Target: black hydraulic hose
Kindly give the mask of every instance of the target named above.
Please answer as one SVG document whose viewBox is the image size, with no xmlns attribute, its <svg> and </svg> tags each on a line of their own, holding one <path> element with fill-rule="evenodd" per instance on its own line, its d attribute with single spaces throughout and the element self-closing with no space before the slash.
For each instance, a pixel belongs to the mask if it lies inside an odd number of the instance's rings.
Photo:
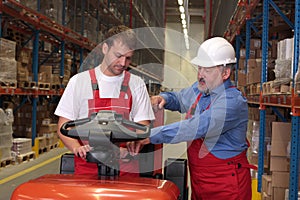
<svg viewBox="0 0 300 200">
<path fill-rule="evenodd" d="M 68 130 L 68 128 L 78 126 L 76 125 L 81 125 L 91 121 L 91 119 L 89 118 L 83 118 L 85 119 L 72 120 L 65 123 L 61 126 L 60 131 L 63 135 L 68 136 L 69 136 L 69 131 L 71 130 Z"/>
</svg>

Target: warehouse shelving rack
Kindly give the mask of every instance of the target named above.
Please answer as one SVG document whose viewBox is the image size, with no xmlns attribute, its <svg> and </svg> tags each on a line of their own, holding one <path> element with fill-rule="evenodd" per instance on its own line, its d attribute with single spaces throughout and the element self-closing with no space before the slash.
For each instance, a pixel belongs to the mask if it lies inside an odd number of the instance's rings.
<svg viewBox="0 0 300 200">
<path fill-rule="evenodd" d="M 30 36 L 26 42 L 27 43 L 31 40 L 33 40 L 32 60 L 33 80 L 37 82 L 38 70 L 39 65 L 38 57 L 40 45 L 41 42 L 48 42 L 56 46 L 52 53 L 60 51 L 61 58 L 60 69 L 60 77 L 64 78 L 64 52 L 69 51 L 73 56 L 73 60 L 77 60 L 76 56 L 79 51 L 79 61 L 81 65 L 85 55 L 93 49 L 97 44 L 83 35 L 83 25 L 85 22 L 85 16 L 82 14 L 81 21 L 82 27 L 80 33 L 66 26 L 66 10 L 62 8 L 62 18 L 61 25 L 48 17 L 40 13 L 40 0 L 37 0 L 37 9 L 32 9 L 27 7 L 15 0 L 0 0 L 0 37 L 2 37 L 2 22 L 7 22 L 8 27 L 27 36 Z M 135 18 L 143 22 L 139 27 L 146 27 L 150 25 L 141 13 L 138 6 L 132 0 L 122 1 L 127 5 L 123 7 L 124 20 L 123 21 L 111 11 L 110 7 L 113 0 L 109 0 L 105 1 L 101 0 L 91 0 L 87 1 L 83 0 L 76 0 L 81 3 L 81 11 L 83 14 L 86 6 L 95 8 L 97 12 L 93 13 L 98 22 L 97 31 L 107 31 L 111 26 L 122 24 L 129 25 L 133 28 L 136 28 L 132 21 Z M 0 87 L 0 104 L 1 102 L 1 95 L 26 95 L 32 97 L 32 145 L 34 146 L 36 135 L 37 102 L 39 96 L 59 96 L 63 93 L 63 84 L 62 88 L 53 90 L 42 90 L 36 87 L 30 88 Z M 161 82 L 163 78 L 144 69 L 140 69 L 134 66 L 130 66 L 132 72 L 138 75 L 141 75 L 155 82 Z M 153 61 L 163 63 L 163 53 L 157 56 L 154 52 L 150 51 L 150 53 L 155 61 Z M 164 6 L 164 1 L 155 0 L 150 3 L 148 1 L 144 1 L 148 9 L 151 4 L 156 4 L 159 6 Z M 164 17 L 162 17 L 162 22 L 155 21 L 157 25 L 164 26 Z M 68 0 L 62 0 L 62 7 L 65 8 Z M 130 17 L 126 22 L 125 17 L 128 13 Z M 97 42 L 102 40 L 97 37 Z M 161 11 L 162 15 L 164 14 L 164 10 Z M 130 7 L 130 11 L 125 9 Z M 155 35 L 152 31 L 153 37 L 155 37 Z M 72 13 L 73 17 L 76 13 Z M 153 12 L 152 8 L 150 11 Z"/>
<path fill-rule="evenodd" d="M 260 124 L 259 147 L 258 174 L 258 191 L 261 192 L 262 180 L 262 176 L 264 172 L 264 156 L 265 134 L 265 128 L 266 106 L 287 108 L 291 109 L 291 114 L 292 118 L 291 122 L 292 126 L 291 131 L 290 167 L 289 199 L 294 200 L 298 199 L 299 160 L 300 142 L 300 95 L 295 92 L 295 78 L 299 62 L 299 51 L 300 19 L 300 0 L 295 0 L 295 20 L 294 24 L 282 13 L 276 4 L 276 1 L 270 0 L 262 0 L 262 12 L 263 14 L 258 17 L 262 17 L 263 22 L 262 25 L 262 71 L 259 96 L 247 96 L 249 104 L 255 104 L 259 105 L 260 113 Z M 293 69 L 292 73 L 293 77 L 292 81 L 291 94 L 287 95 L 279 94 L 265 96 L 262 92 L 263 85 L 267 80 L 267 65 L 268 55 L 269 23 L 270 4 L 274 9 L 283 19 L 294 32 L 294 46 Z M 260 2 L 256 0 L 250 1 L 245 1 L 241 0 L 239 3 L 230 23 L 224 35 L 231 42 L 236 38 L 236 50 L 239 52 L 241 36 L 240 34 L 246 23 L 246 59 L 249 59 L 249 46 L 251 34 L 251 28 L 255 30 L 256 33 L 259 32 L 251 23 L 251 16 Z M 237 58 L 239 58 L 239 53 L 237 53 Z"/>
</svg>

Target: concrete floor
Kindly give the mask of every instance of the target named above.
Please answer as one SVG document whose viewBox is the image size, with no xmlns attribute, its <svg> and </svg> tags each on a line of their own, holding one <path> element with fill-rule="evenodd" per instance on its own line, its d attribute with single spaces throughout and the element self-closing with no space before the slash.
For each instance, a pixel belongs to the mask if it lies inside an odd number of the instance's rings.
<svg viewBox="0 0 300 200">
<path fill-rule="evenodd" d="M 12 165 L 8 165 L 4 168 L 0 168 L 0 200 L 9 200 L 13 192 L 17 186 L 27 181 L 38 177 L 46 174 L 50 174 L 59 173 L 60 160 L 60 156 L 68 151 L 64 148 L 56 148 L 49 151 L 39 155 L 39 157 L 19 164 Z"/>
</svg>

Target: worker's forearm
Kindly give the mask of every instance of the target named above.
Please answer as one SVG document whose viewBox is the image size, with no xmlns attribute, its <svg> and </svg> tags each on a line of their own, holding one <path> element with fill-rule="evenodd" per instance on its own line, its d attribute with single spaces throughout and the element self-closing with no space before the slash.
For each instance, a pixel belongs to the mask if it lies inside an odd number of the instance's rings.
<svg viewBox="0 0 300 200">
<path fill-rule="evenodd" d="M 60 132 L 60 128 L 61 128 L 63 124 L 71 120 L 68 119 L 63 117 L 60 117 L 58 123 L 58 128 L 57 133 L 59 137 L 64 144 L 70 151 L 74 152 L 74 149 L 79 147 L 81 146 L 78 140 L 73 138 L 68 137 L 64 135 Z"/>
<path fill-rule="evenodd" d="M 74 149 L 79 147 L 81 146 L 77 139 L 70 138 L 65 136 L 60 133 L 59 136 L 64 145 L 71 151 L 74 152 Z"/>
</svg>

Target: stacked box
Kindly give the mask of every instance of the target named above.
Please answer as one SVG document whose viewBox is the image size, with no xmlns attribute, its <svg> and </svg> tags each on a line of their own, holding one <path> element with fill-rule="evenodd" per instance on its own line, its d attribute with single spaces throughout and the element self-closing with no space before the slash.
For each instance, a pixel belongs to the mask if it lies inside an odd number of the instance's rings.
<svg viewBox="0 0 300 200">
<path fill-rule="evenodd" d="M 46 138 L 46 146 L 50 146 L 56 144 L 58 142 L 57 131 L 57 124 L 53 123 L 48 123 L 49 121 L 49 119 L 45 118 L 47 119 L 43 120 L 41 127 L 39 129 L 39 135 L 41 135 Z"/>
<path fill-rule="evenodd" d="M 263 175 L 262 178 L 262 186 L 261 190 L 262 200 L 271 200 L 272 198 L 273 189 L 272 186 L 272 176 L 270 175 Z"/>
<path fill-rule="evenodd" d="M 254 39 L 250 39 L 250 49 L 252 50 L 261 49 L 261 39 L 257 39 L 253 38 Z"/>
<path fill-rule="evenodd" d="M 4 110 L 0 108 L 0 161 L 6 160 L 11 158 L 11 154 L 12 140 L 13 139 L 12 135 L 13 133 L 12 128 L 12 124 L 14 120 L 13 115 L 13 113 L 11 109 L 6 109 L 4 112 Z"/>
<path fill-rule="evenodd" d="M 238 73 L 238 86 L 246 86 L 247 82 L 247 77 L 245 72 L 243 71 L 245 70 L 239 70 Z"/>
<path fill-rule="evenodd" d="M 32 61 L 32 49 L 22 49 L 18 55 L 17 56 L 17 61 L 23 64 L 25 64 L 29 65 Z"/>
<path fill-rule="evenodd" d="M 39 147 L 38 145 L 39 149 L 39 150 L 43 149 L 47 147 L 46 142 L 46 137 L 42 136 L 37 137 L 36 138 L 39 142 Z"/>
<path fill-rule="evenodd" d="M 0 38 L 0 69 L 1 73 L 0 74 L 0 78 L 1 86 L 4 87 L 12 87 L 10 86 L 16 87 L 17 71 L 17 63 L 15 59 L 16 53 L 16 43 L 13 41 L 8 40 L 3 38 Z"/>
<path fill-rule="evenodd" d="M 290 170 L 289 161 L 289 157 L 288 153 L 289 149 L 289 144 L 291 133 L 291 123 L 279 122 L 272 122 L 272 134 L 271 153 L 270 168 L 272 175 L 272 183 L 273 193 L 272 195 L 274 200 L 284 199 L 285 194 L 285 190 L 289 187 L 289 168 Z"/>
<path fill-rule="evenodd" d="M 31 132 L 32 130 L 32 106 L 30 103 L 26 103 L 19 109 L 17 111 L 15 115 L 15 119 L 13 128 L 14 130 L 14 135 L 17 137 L 24 137 L 31 138 L 32 136 Z M 48 108 L 48 104 L 44 103 L 38 103 L 37 108 L 36 129 L 38 130 L 41 125 L 44 118 L 48 118 L 50 114 L 50 112 Z"/>
<path fill-rule="evenodd" d="M 16 43 L 13 41 L 2 38 L 0 38 L 0 57 L 3 58 L 14 60 L 15 60 L 16 56 Z"/>
<path fill-rule="evenodd" d="M 288 79 L 292 78 L 292 65 L 293 55 L 294 49 L 293 51 L 294 45 L 294 39 L 292 38 L 286 38 L 286 39 L 278 41 L 277 46 L 277 58 L 275 62 L 275 68 L 274 70 L 276 79 L 279 80 L 284 79 Z"/>
<path fill-rule="evenodd" d="M 28 153 L 32 151 L 32 145 L 31 147 L 32 140 L 28 138 L 14 138 L 13 141 L 12 151 L 13 151 L 18 155 L 20 155 Z"/>
<path fill-rule="evenodd" d="M 50 83 L 52 80 L 51 81 L 52 75 L 52 66 L 45 65 L 41 65 L 43 66 L 40 66 L 39 71 L 39 80 L 37 81 L 42 82 L 46 82 Z"/>
<path fill-rule="evenodd" d="M 259 144 L 259 131 L 260 126 L 259 125 L 259 121 L 250 120 L 249 119 L 248 124 L 247 138 L 250 143 L 250 147 L 248 151 L 248 158 L 250 163 L 256 165 L 258 165 Z M 265 143 L 264 148 L 265 146 L 264 153 L 264 168 L 268 168 L 269 167 L 270 147 L 269 149 L 270 141 L 270 137 L 265 136 Z"/>
<path fill-rule="evenodd" d="M 17 63 L 14 59 L 10 59 L 2 57 L 0 57 L 0 72 L 1 70 L 0 77 L 0 81 L 7 82 L 16 82 L 17 78 Z"/>
<path fill-rule="evenodd" d="M 42 66 L 40 68 L 40 77 L 42 77 L 43 81 L 45 77 L 48 78 L 46 82 L 50 82 L 51 84 L 50 88 L 54 89 L 58 89 L 62 85 L 60 84 L 66 85 L 68 82 L 71 76 L 72 60 L 70 55 L 66 54 L 64 60 L 64 76 L 60 78 L 61 66 L 61 56 L 58 54 L 53 54 L 51 58 L 50 59 L 48 53 L 43 52 L 42 54 L 41 52 L 39 59 L 43 60 L 47 58 L 47 62 Z M 51 69 L 52 67 L 51 74 L 50 71 L 50 67 Z M 44 75 L 45 72 L 48 75 Z M 50 76 L 49 77 L 49 73 L 50 73 Z"/>
<path fill-rule="evenodd" d="M 29 71 L 26 65 L 24 66 L 21 62 L 17 62 L 17 81 L 20 82 L 25 82 L 29 81 L 28 79 L 29 75 Z"/>
<path fill-rule="evenodd" d="M 257 62 L 261 61 L 260 60 L 254 59 L 249 59 L 248 62 L 247 66 L 248 66 L 247 80 L 247 84 L 258 83 L 261 81 L 261 64 L 260 66 Z"/>
</svg>

